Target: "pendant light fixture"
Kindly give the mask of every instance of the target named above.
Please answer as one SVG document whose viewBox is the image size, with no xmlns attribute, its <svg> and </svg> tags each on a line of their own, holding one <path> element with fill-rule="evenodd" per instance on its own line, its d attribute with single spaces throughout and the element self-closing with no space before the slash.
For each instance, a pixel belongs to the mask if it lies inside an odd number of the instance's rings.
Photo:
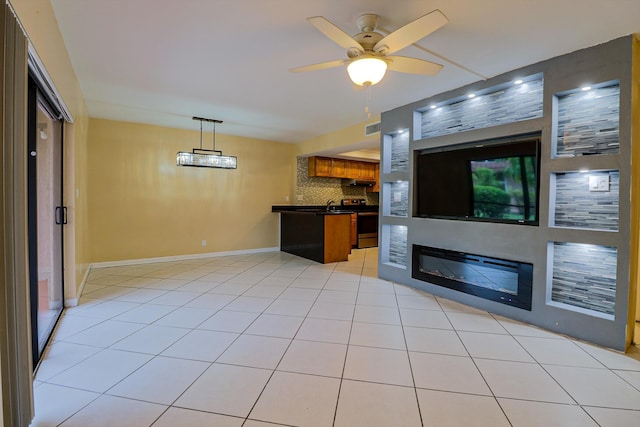
<svg viewBox="0 0 640 427">
<path fill-rule="evenodd" d="M 215 149 L 216 133 L 216 124 L 224 122 L 220 120 L 196 117 L 192 119 L 200 121 L 200 148 L 195 148 L 190 152 L 185 152 L 179 151 L 177 154 L 177 166 L 209 167 L 214 168 L 233 169 L 237 168 L 237 156 L 224 156 L 221 151 Z M 208 122 L 213 123 L 213 149 L 211 150 L 202 148 L 203 130 L 203 122 Z"/>
</svg>

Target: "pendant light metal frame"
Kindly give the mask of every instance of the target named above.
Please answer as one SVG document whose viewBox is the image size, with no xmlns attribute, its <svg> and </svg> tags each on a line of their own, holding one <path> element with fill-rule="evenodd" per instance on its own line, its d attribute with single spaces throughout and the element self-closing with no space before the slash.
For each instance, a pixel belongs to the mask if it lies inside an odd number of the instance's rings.
<svg viewBox="0 0 640 427">
<path fill-rule="evenodd" d="M 200 148 L 193 148 L 191 152 L 185 152 L 179 151 L 176 158 L 177 166 L 206 167 L 212 168 L 233 169 L 237 168 L 237 156 L 224 156 L 221 151 L 215 149 L 216 133 L 216 124 L 224 122 L 220 120 L 197 117 L 191 119 L 200 121 Z M 204 149 L 202 146 L 203 132 L 203 122 L 208 122 L 213 123 L 213 149 Z"/>
</svg>

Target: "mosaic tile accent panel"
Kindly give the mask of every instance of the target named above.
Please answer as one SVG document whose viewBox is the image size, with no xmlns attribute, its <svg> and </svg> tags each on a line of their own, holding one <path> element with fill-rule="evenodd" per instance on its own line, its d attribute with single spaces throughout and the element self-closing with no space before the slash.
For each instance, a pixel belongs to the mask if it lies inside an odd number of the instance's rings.
<svg viewBox="0 0 640 427">
<path fill-rule="evenodd" d="M 543 79 L 523 83 L 519 85 L 511 85 L 505 88 L 437 108 L 425 110 L 422 114 L 421 134 L 423 139 L 438 136 L 521 121 L 542 117 L 543 111 Z"/>
<path fill-rule="evenodd" d="M 402 181 L 400 182 L 394 182 L 390 183 L 390 215 L 395 216 L 408 217 L 409 191 L 409 181 Z"/>
<path fill-rule="evenodd" d="M 617 248 L 597 245 L 555 242 L 553 246 L 553 267 L 552 290 L 552 301 L 599 312 L 613 316 L 615 311 L 616 274 L 617 260 Z"/>
<path fill-rule="evenodd" d="M 560 227 L 584 228 L 602 230 L 618 230 L 619 218 L 619 171 L 604 171 L 599 172 L 584 173 L 574 172 L 556 174 L 556 200 L 554 220 L 554 225 Z M 591 189 L 591 186 L 599 184 L 604 187 Z"/>
<path fill-rule="evenodd" d="M 408 227 L 399 225 L 384 225 L 389 228 L 389 251 L 387 263 L 397 265 L 406 268 L 407 264 L 407 235 Z"/>
<path fill-rule="evenodd" d="M 391 172 L 397 172 L 408 171 L 409 147 L 409 130 L 405 129 L 402 133 L 397 133 L 392 136 L 391 143 L 391 166 L 390 168 Z"/>
<path fill-rule="evenodd" d="M 558 97 L 558 118 L 556 152 L 556 157 L 568 157 L 592 154 L 613 154 L 619 152 L 619 103 L 620 93 L 619 84 L 616 85 L 578 92 Z"/>
<path fill-rule="evenodd" d="M 334 200 L 338 205 L 343 198 L 366 198 L 368 205 L 379 205 L 379 193 L 367 193 L 365 187 L 341 187 L 341 179 L 337 178 L 308 177 L 308 158 L 299 157 L 297 160 L 297 170 L 296 193 L 291 204 L 304 205 L 324 205 L 329 200 Z M 302 201 L 298 201 L 298 196 L 302 196 Z"/>
</svg>

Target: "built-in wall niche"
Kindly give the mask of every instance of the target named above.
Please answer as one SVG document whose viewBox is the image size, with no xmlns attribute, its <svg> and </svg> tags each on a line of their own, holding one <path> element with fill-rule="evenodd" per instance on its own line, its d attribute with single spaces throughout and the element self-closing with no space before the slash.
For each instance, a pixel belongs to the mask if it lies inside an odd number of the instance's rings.
<svg viewBox="0 0 640 427">
<path fill-rule="evenodd" d="M 409 129 L 399 129 L 399 130 L 386 134 L 383 139 L 384 151 L 391 154 L 389 163 L 383 163 L 383 173 L 407 172 L 409 163 Z"/>
<path fill-rule="evenodd" d="M 613 320 L 615 311 L 616 276 L 617 260 L 617 248 L 603 245 L 556 242 L 550 242 L 549 247 L 549 257 L 552 261 L 552 270 L 550 300 L 549 305 L 558 305 L 563 308 Z"/>
<path fill-rule="evenodd" d="M 381 257 L 382 263 L 394 267 L 405 269 L 407 268 L 407 235 L 408 227 L 403 225 L 397 225 L 387 224 L 382 226 L 381 231 L 382 253 Z"/>
<path fill-rule="evenodd" d="M 468 93 L 461 97 L 429 105 L 419 111 L 421 115 L 421 139 L 471 130 L 479 129 L 543 117 L 543 78 L 542 74 L 536 74 L 472 93 Z"/>
<path fill-rule="evenodd" d="M 408 217 L 409 191 L 409 181 L 396 181 L 392 182 L 384 183 L 384 194 L 385 196 L 383 202 L 383 215 L 404 217 Z"/>
<path fill-rule="evenodd" d="M 558 172 L 552 174 L 551 179 L 552 189 L 555 182 L 555 201 L 552 201 L 552 210 L 553 214 L 550 225 L 556 227 L 583 228 L 597 230 L 617 231 L 619 226 L 619 195 L 620 175 L 618 170 L 604 171 Z"/>
<path fill-rule="evenodd" d="M 598 154 L 614 154 L 619 152 L 619 122 L 620 90 L 618 82 L 596 85 L 585 86 L 566 93 L 556 94 L 557 111 L 556 118 L 557 122 L 556 129 L 555 153 L 556 157 L 568 157 Z"/>
</svg>

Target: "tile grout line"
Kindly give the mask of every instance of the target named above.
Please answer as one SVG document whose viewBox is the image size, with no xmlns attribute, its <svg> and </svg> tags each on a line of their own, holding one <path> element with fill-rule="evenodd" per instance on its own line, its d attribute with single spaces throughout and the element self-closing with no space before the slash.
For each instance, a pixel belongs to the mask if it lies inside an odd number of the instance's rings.
<svg viewBox="0 0 640 427">
<path fill-rule="evenodd" d="M 405 349 L 413 384 L 413 389 L 417 405 L 419 418 L 421 426 L 424 426 L 424 421 L 422 413 L 422 409 L 420 403 L 418 393 L 418 389 L 416 385 L 415 377 L 414 373 L 413 364 L 410 356 L 408 343 L 406 338 L 404 322 L 403 320 L 397 293 L 396 290 L 396 285 L 397 284 L 393 283 L 394 297 L 396 301 L 396 306 L 398 314 L 400 321 L 400 325 L 405 346 Z"/>
<path fill-rule="evenodd" d="M 480 376 L 491 393 L 494 401 L 498 406 L 500 410 L 511 427 L 514 427 L 512 422 L 502 405 L 500 403 L 497 396 L 480 369 L 476 362 L 475 358 L 471 354 L 465 343 L 460 335 L 458 330 L 453 323 L 450 318 L 447 311 L 443 309 L 445 316 L 450 323 L 458 339 L 464 348 Z M 436 297 L 438 304 L 442 307 L 439 300 Z M 504 327 L 500 324 L 501 327 L 508 333 Z M 495 320 L 492 316 L 491 318 Z"/>
<path fill-rule="evenodd" d="M 360 292 L 360 289 L 362 281 L 362 274 L 364 270 L 364 265 L 366 261 L 366 250 L 365 252 L 365 256 L 363 260 L 363 265 L 361 269 L 356 292 L 356 299 L 354 303 L 354 309 L 352 314 L 350 323 L 349 332 L 347 339 L 346 349 L 344 357 L 343 364 L 338 391 L 334 413 L 332 427 L 335 427 L 338 411 L 343 382 L 344 382 L 344 378 L 347 360 L 349 353 L 350 344 L 352 331 L 353 331 L 353 324 L 355 320 L 355 314 L 357 307 L 357 303 Z"/>
</svg>

